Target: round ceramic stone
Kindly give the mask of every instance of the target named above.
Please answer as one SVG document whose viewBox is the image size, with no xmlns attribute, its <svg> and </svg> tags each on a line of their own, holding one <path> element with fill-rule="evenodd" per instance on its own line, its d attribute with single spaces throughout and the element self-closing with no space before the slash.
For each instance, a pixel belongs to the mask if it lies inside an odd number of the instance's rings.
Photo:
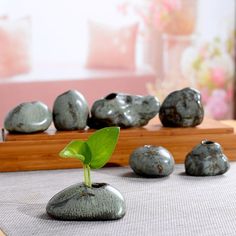
<svg viewBox="0 0 236 236">
<path fill-rule="evenodd" d="M 77 91 L 75 90 L 70 90 L 58 96 L 55 101 L 53 107 L 53 118 L 54 124 L 57 130 L 78 130 L 83 129 L 86 127 L 89 114 L 89 109 L 88 104 L 83 95 Z"/>
<path fill-rule="evenodd" d="M 159 113 L 159 117 L 164 127 L 193 127 L 199 125 L 203 120 L 204 116 L 204 112 L 200 94 L 197 90 L 189 88 L 184 88 L 184 89 L 172 92 L 165 99 L 161 106 Z"/>
<path fill-rule="evenodd" d="M 17 106 L 10 111 L 7 115 L 4 121 L 4 125 L 5 129 L 12 133 L 16 132 L 21 133 L 31 133 L 43 131 L 47 129 L 50 125 L 52 121 L 52 114 L 48 107 L 44 103 L 37 101 L 33 102 L 28 102 L 22 103 Z"/>
<path fill-rule="evenodd" d="M 96 100 L 91 109 L 91 117 L 89 121 L 89 126 L 93 128 L 100 128 L 110 126 L 119 126 L 123 128 L 145 126 L 158 112 L 160 107 L 160 103 L 156 97 L 152 96 L 142 96 L 132 95 L 117 93 L 108 94 L 104 99 Z"/>
<path fill-rule="evenodd" d="M 83 184 L 76 184 L 69 187 L 63 190 L 51 198 L 46 207 L 46 212 L 52 217 L 56 219 L 65 220 L 114 220 L 122 218 L 126 212 L 125 200 L 119 191 L 113 187 L 107 184 L 103 183 L 92 184 L 92 188 L 87 187 Z"/>
<path fill-rule="evenodd" d="M 159 147 L 157 146 L 145 145 L 134 150 L 132 154 L 130 156 L 129 162 L 130 166 L 136 174 L 146 177 L 162 177 L 170 175 L 173 172 L 174 168 L 174 163 L 175 165 L 174 159 L 170 152 L 164 148 L 160 146 Z"/>
<path fill-rule="evenodd" d="M 193 148 L 191 152 L 187 154 L 185 161 L 185 168 L 186 174 L 194 176 L 213 176 L 223 174 L 229 169 L 230 165 L 228 159 L 223 153 L 220 144 L 210 141 L 202 141 L 200 144 Z"/>
</svg>

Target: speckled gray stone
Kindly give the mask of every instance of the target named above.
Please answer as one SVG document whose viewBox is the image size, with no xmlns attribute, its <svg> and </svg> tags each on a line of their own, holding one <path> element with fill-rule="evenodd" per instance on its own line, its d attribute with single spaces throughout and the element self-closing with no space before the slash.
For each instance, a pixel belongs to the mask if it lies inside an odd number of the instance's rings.
<svg viewBox="0 0 236 236">
<path fill-rule="evenodd" d="M 75 90 L 70 90 L 58 96 L 55 101 L 53 107 L 53 118 L 54 124 L 57 130 L 79 130 L 84 129 L 87 125 L 87 121 L 89 114 L 89 109 L 88 104 L 83 95 L 77 91 Z"/>
<path fill-rule="evenodd" d="M 119 126 L 123 128 L 144 126 L 159 112 L 160 104 L 157 98 L 153 96 L 142 96 L 132 95 L 117 93 L 108 94 L 104 99 L 96 100 L 91 109 L 91 117 L 89 121 L 89 126 L 93 128 L 100 128 L 108 126 Z"/>
<path fill-rule="evenodd" d="M 156 146 L 146 145 L 136 149 L 131 153 L 129 161 L 130 166 L 136 174 L 146 177 L 164 177 L 169 175 L 173 172 L 174 168 L 174 163 L 175 165 L 174 159 L 170 152 L 166 149 L 160 146 Z"/>
<path fill-rule="evenodd" d="M 50 125 L 52 121 L 52 114 L 48 107 L 44 103 L 37 101 L 33 101 L 35 102 L 28 102 L 22 103 L 17 106 L 10 111 L 7 115 L 4 121 L 4 128 L 10 132 L 13 133 L 31 133 L 43 131 L 47 129 Z"/>
<path fill-rule="evenodd" d="M 193 127 L 199 125 L 203 120 L 204 116 L 204 112 L 200 94 L 197 90 L 189 88 L 184 88 L 184 89 L 172 92 L 165 99 L 161 106 L 159 113 L 159 117 L 164 127 Z"/>
<path fill-rule="evenodd" d="M 65 220 L 114 220 L 122 218 L 126 212 L 126 208 L 125 201 L 123 197 L 119 191 L 113 187 L 107 184 L 103 183 L 97 183 L 93 184 L 91 189 L 87 187 L 82 183 L 71 186 L 61 191 L 51 198 L 46 207 L 47 213 L 52 217 L 56 219 Z"/>
<path fill-rule="evenodd" d="M 220 144 L 210 141 L 205 140 L 200 143 L 200 144 L 193 148 L 191 152 L 187 154 L 185 161 L 185 168 L 186 174 L 194 176 L 211 176 L 223 174 L 229 169 L 230 165 L 228 159 L 223 153 Z"/>
</svg>

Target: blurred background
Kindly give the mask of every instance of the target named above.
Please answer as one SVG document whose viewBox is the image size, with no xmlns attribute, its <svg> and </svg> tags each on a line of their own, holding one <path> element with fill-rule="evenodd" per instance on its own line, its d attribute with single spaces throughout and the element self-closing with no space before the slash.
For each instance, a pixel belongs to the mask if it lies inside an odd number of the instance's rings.
<svg viewBox="0 0 236 236">
<path fill-rule="evenodd" d="M 126 92 L 136 94 L 151 94 L 156 96 L 162 101 L 171 91 L 188 86 L 200 89 L 207 116 L 217 119 L 233 119 L 235 103 L 234 95 L 235 79 L 235 0 L 101 0 L 97 1 L 87 0 L 0 0 L 0 123 L 9 110 L 20 103 L 26 101 L 41 100 L 51 107 L 56 96 L 69 89 L 76 89 L 84 94 L 90 105 L 97 99 L 113 91 Z"/>
</svg>

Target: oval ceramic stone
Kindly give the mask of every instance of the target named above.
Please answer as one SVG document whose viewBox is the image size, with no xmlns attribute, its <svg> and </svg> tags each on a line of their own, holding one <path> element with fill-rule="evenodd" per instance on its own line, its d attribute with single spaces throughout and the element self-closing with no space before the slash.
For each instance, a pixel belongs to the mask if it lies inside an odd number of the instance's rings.
<svg viewBox="0 0 236 236">
<path fill-rule="evenodd" d="M 86 127 L 89 114 L 89 109 L 88 104 L 83 95 L 77 91 L 75 90 L 70 90 L 58 96 L 55 101 L 53 107 L 53 118 L 54 124 L 57 130 L 78 130 L 83 129 Z"/>
<path fill-rule="evenodd" d="M 52 114 L 48 107 L 44 103 L 37 101 L 33 101 L 35 102 L 28 102 L 22 103 L 17 106 L 10 111 L 7 115 L 4 121 L 4 128 L 10 132 L 27 133 L 31 133 L 43 131 L 47 129 L 50 125 L 52 121 Z"/>
<path fill-rule="evenodd" d="M 152 96 L 142 96 L 132 95 L 117 93 L 108 94 L 104 99 L 96 100 L 91 109 L 91 117 L 89 121 L 89 126 L 93 128 L 100 128 L 110 126 L 119 126 L 123 128 L 133 127 L 137 127 L 145 125 L 158 113 L 160 107 L 160 103 L 156 97 Z"/>
<path fill-rule="evenodd" d="M 230 165 L 228 159 L 223 153 L 220 144 L 210 141 L 205 140 L 200 143 L 200 144 L 193 148 L 191 152 L 187 154 L 185 161 L 185 168 L 186 174 L 194 176 L 213 176 L 223 174 L 229 169 Z"/>
<path fill-rule="evenodd" d="M 164 127 L 193 127 L 199 125 L 203 120 L 204 116 L 204 112 L 200 94 L 197 90 L 190 88 L 184 88 L 184 89 L 172 92 L 165 99 L 161 106 L 159 113 L 159 117 Z"/>
<path fill-rule="evenodd" d="M 136 174 L 146 177 L 162 177 L 170 175 L 173 172 L 174 168 L 174 163 L 175 165 L 174 159 L 170 152 L 166 149 L 160 146 L 156 146 L 146 145 L 138 148 L 133 151 L 133 152 L 130 156 L 129 162 L 130 166 Z"/>
<path fill-rule="evenodd" d="M 76 184 L 69 187 L 56 194 L 48 203 L 46 207 L 47 213 L 52 217 L 56 219 L 65 220 L 114 220 L 122 218 L 126 212 L 125 200 L 119 191 L 113 187 L 107 184 L 103 183 L 97 183 L 92 185 L 92 188 L 87 187 L 83 183 L 79 184 Z"/>
</svg>

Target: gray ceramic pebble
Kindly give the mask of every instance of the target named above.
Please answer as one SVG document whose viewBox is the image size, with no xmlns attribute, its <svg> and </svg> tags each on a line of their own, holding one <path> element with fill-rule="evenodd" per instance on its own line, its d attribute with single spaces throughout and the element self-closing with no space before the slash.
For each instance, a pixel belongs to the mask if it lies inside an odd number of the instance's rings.
<svg viewBox="0 0 236 236">
<path fill-rule="evenodd" d="M 189 88 L 184 88 L 184 89 L 173 92 L 168 95 L 165 99 L 161 106 L 159 113 L 159 117 L 164 127 L 193 127 L 199 125 L 203 120 L 204 116 L 204 112 L 200 94 L 197 90 Z"/>
<path fill-rule="evenodd" d="M 103 99 L 95 101 L 92 107 L 91 112 L 91 118 L 89 121 L 89 126 L 93 128 L 100 128 L 108 126 L 119 126 L 123 128 L 144 126 L 159 112 L 160 104 L 157 98 L 153 96 L 142 96 L 132 95 L 117 93 L 113 93 L 108 95 Z"/>
<path fill-rule="evenodd" d="M 195 147 L 193 149 L 190 153 L 187 154 L 185 161 L 185 168 L 186 174 L 194 176 L 213 176 L 223 174 L 229 169 L 230 165 L 228 159 L 223 153 L 220 144 L 210 141 L 205 140 Z"/>
<path fill-rule="evenodd" d="M 4 128 L 10 132 L 27 133 L 31 133 L 43 131 L 47 129 L 50 125 L 52 121 L 52 114 L 48 107 L 44 103 L 37 101 L 33 102 L 28 102 L 22 103 L 17 106 L 10 111 L 7 115 L 4 121 Z"/>
<path fill-rule="evenodd" d="M 70 90 L 58 96 L 55 101 L 53 107 L 53 118 L 54 124 L 57 130 L 77 130 L 84 129 L 87 125 L 87 121 L 89 114 L 89 109 L 88 104 L 83 95 L 77 91 L 75 90 Z"/>
<path fill-rule="evenodd" d="M 157 146 L 145 145 L 134 150 L 132 154 L 130 156 L 129 162 L 130 166 L 136 174 L 146 177 L 162 177 L 170 175 L 173 172 L 174 168 L 174 163 L 175 165 L 174 159 L 170 152 L 164 148 L 160 146 Z"/>
<path fill-rule="evenodd" d="M 47 213 L 52 217 L 56 219 L 65 220 L 114 220 L 122 218 L 126 212 L 125 200 L 119 191 L 113 187 L 107 184 L 97 183 L 99 184 L 93 184 L 91 189 L 87 187 L 82 183 L 80 184 L 76 184 L 69 187 L 56 194 L 48 203 L 46 207 Z"/>
</svg>

